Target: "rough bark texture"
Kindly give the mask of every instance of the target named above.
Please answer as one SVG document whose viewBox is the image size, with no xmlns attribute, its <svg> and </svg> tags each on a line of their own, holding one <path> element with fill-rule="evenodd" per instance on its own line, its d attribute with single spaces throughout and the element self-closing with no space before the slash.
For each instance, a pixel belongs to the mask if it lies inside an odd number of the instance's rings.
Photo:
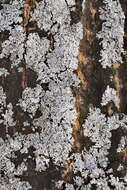
<svg viewBox="0 0 127 190">
<path fill-rule="evenodd" d="M 127 189 L 127 100 L 126 96 L 127 92 L 127 52 L 127 29 L 126 25 L 127 17 L 127 0 L 31 0 L 1 0 L 0 5 L 0 190 L 65 190 L 91 190 L 96 189 L 105 190 L 115 189 L 122 190 Z"/>
</svg>

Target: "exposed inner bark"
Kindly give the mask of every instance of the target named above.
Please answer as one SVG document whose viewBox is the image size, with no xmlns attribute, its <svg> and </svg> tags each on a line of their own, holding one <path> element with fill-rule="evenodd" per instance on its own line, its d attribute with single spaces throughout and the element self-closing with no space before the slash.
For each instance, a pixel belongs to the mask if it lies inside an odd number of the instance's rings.
<svg viewBox="0 0 127 190">
<path fill-rule="evenodd" d="M 77 74 L 81 81 L 81 84 L 79 89 L 75 91 L 76 95 L 76 100 L 77 118 L 76 123 L 74 126 L 74 132 L 75 144 L 74 146 L 77 151 L 81 151 L 84 146 L 88 147 L 92 144 L 91 143 L 88 139 L 89 138 L 84 137 L 82 128 L 81 126 L 87 116 L 90 107 L 100 107 L 101 98 L 105 87 L 109 81 L 106 81 L 105 77 L 108 78 L 109 74 L 108 72 L 106 73 L 105 74 L 99 62 L 100 55 L 99 52 L 100 47 L 99 46 L 99 42 L 96 37 L 97 32 L 99 31 L 101 27 L 101 23 L 99 19 L 99 9 L 102 3 L 101 1 L 89 1 L 85 0 L 85 9 L 82 17 L 83 31 L 83 39 L 80 44 L 79 53 L 79 65 L 77 70 Z M 106 76 L 107 73 L 107 77 Z"/>
<path fill-rule="evenodd" d="M 123 57 L 123 64 L 121 64 L 119 74 L 120 72 L 120 78 L 122 82 L 121 97 L 121 112 L 125 113 L 126 115 L 127 113 L 127 100 L 126 96 L 127 90 L 127 74 L 126 76 L 127 68 L 126 64 L 127 62 L 127 56 L 125 55 L 121 56 Z M 127 50 L 127 1 L 125 0 L 122 1 L 120 0 L 121 5 L 125 15 L 125 21 L 124 36 L 124 49 L 126 53 Z"/>
<path fill-rule="evenodd" d="M 93 1 L 85 0 L 85 8 L 84 13 L 82 19 L 84 35 L 80 45 L 79 54 L 79 65 L 77 71 L 78 76 L 81 80 L 81 84 L 80 88 L 76 92 L 76 99 L 77 119 L 74 128 L 75 147 L 75 151 L 81 151 L 85 144 L 85 147 L 90 147 L 91 143 L 87 138 L 83 136 L 82 128 L 82 124 L 86 117 L 87 117 L 88 111 L 90 107 L 99 107 L 102 111 L 102 112 L 108 116 L 110 116 L 114 113 L 118 112 L 121 116 L 121 113 L 127 113 L 127 100 L 126 96 L 127 92 L 127 79 L 126 74 L 127 70 L 126 61 L 127 61 L 126 56 L 123 56 L 124 63 L 120 65 L 117 63 L 112 63 L 112 67 L 110 70 L 109 68 L 103 69 L 99 61 L 100 57 L 100 51 L 101 47 L 97 38 L 96 39 L 96 35 L 101 29 L 101 22 L 99 18 L 99 7 L 103 6 L 103 2 L 94 0 Z M 113 131 L 111 140 L 112 144 L 110 149 L 108 158 L 110 163 L 109 168 L 112 168 L 114 172 L 114 175 L 119 177 L 125 176 L 126 172 L 126 163 L 125 152 L 119 155 L 116 151 L 120 142 L 121 136 L 127 136 L 126 132 L 121 129 L 116 129 L 118 130 Z M 119 97 L 120 101 L 119 107 L 117 107 L 111 102 L 106 106 L 102 107 L 100 103 L 101 103 L 102 94 L 103 94 L 105 90 L 107 85 L 109 85 L 113 88 L 115 88 L 117 92 L 117 96 Z M 127 0 L 121 2 L 121 4 L 125 14 L 126 19 L 125 22 L 124 47 L 125 53 L 127 49 L 126 45 L 127 29 L 126 25 L 127 17 Z M 118 167 L 120 163 L 124 164 L 124 169 L 121 171 L 117 171 Z M 111 76 L 113 76 L 113 81 L 110 80 Z"/>
</svg>

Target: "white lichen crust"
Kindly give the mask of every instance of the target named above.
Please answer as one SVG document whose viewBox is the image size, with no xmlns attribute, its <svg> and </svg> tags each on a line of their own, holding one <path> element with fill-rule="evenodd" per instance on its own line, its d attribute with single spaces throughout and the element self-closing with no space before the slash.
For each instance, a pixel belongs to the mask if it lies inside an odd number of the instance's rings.
<svg viewBox="0 0 127 190">
<path fill-rule="evenodd" d="M 11 0 L 6 3 L 6 0 L 2 0 L 0 11 L 0 31 L 2 35 L 5 30 L 8 34 L 6 40 L 1 43 L 0 61 L 5 61 L 9 59 L 10 69 L 0 68 L 1 85 L 0 88 L 0 124 L 1 130 L 5 136 L 0 133 L 0 190 L 25 190 L 33 188 L 29 182 L 23 181 L 22 176 L 33 175 L 33 178 L 38 176 L 47 176 L 46 171 L 50 176 L 51 165 L 61 171 L 64 171 L 62 176 L 69 171 L 71 175 L 71 180 L 66 181 L 62 180 L 54 181 L 56 188 L 70 190 L 90 190 L 95 187 L 99 190 L 108 190 L 112 189 L 127 190 L 127 174 L 120 178 L 114 175 L 114 171 L 110 164 L 110 159 L 109 155 L 112 148 L 112 142 L 113 132 L 118 130 L 126 132 L 127 128 L 127 116 L 123 114 L 119 115 L 114 113 L 111 117 L 105 115 L 100 108 L 94 107 L 90 108 L 86 117 L 81 127 L 83 142 L 85 138 L 90 142 L 90 146 L 86 147 L 86 143 L 81 151 L 77 152 L 74 148 L 75 138 L 74 140 L 75 133 L 73 127 L 77 119 L 76 102 L 73 89 L 78 89 L 80 81 L 76 74 L 78 63 L 78 51 L 83 32 L 81 22 L 74 23 L 71 15 L 75 10 L 77 6 L 75 0 L 43 0 L 36 2 L 36 6 L 30 12 L 30 26 L 23 27 L 23 5 L 25 1 Z M 103 0 L 103 6 L 100 10 L 100 18 L 103 22 L 102 29 L 97 35 L 102 47 L 101 52 L 101 60 L 102 68 L 111 67 L 113 62 L 117 62 L 122 63 L 123 43 L 125 17 L 120 4 L 120 0 Z M 105 106 L 112 101 L 118 109 L 120 101 L 117 96 L 116 90 L 107 86 L 102 98 L 101 106 Z M 8 84 L 4 86 L 14 75 L 21 83 L 17 88 L 22 90 L 15 104 L 15 100 L 10 102 L 9 95 L 14 97 L 13 92 L 13 82 L 11 91 Z M 116 150 L 116 155 L 125 150 L 127 142 L 126 135 L 120 137 Z M 124 167 L 122 163 L 118 165 L 117 171 L 122 171 Z M 29 166 L 29 159 L 33 160 L 31 166 Z M 85 1 L 83 1 L 83 10 L 85 10 Z M 25 81 L 26 85 L 21 84 Z M 28 78 L 33 81 L 27 81 Z M 15 161 L 20 160 L 18 164 Z M 32 23 L 34 27 L 31 27 Z"/>
<path fill-rule="evenodd" d="M 79 153 L 74 154 L 73 157 L 74 160 L 73 165 L 74 172 L 76 175 L 79 171 L 82 177 L 81 180 L 87 179 L 89 176 L 91 179 L 89 185 L 84 185 L 84 189 L 91 189 L 93 185 L 96 185 L 97 189 L 105 189 L 105 188 L 110 190 L 110 186 L 120 190 L 121 189 L 126 189 L 126 177 L 124 177 L 120 179 L 112 175 L 113 171 L 112 168 L 108 168 L 109 162 L 110 164 L 108 157 L 111 146 L 112 131 L 117 129 L 120 128 L 124 130 L 127 130 L 127 124 L 126 126 L 127 116 L 125 115 L 124 114 L 122 119 L 119 119 L 119 117 L 117 114 L 107 118 L 104 114 L 102 114 L 99 108 L 90 109 L 90 110 L 89 114 L 83 126 L 84 128 L 84 134 L 87 138 L 88 136 L 93 143 L 88 152 L 84 147 L 84 149 L 81 154 Z M 119 147 L 118 152 L 122 152 L 120 144 Z M 121 142 L 121 144 L 124 140 L 122 137 Z M 123 148 L 125 147 L 125 143 L 124 142 Z M 82 186 L 82 184 L 79 185 Z"/>
<path fill-rule="evenodd" d="M 1 2 L 3 7 L 0 11 L 0 31 L 9 30 L 10 30 L 14 27 L 11 25 L 15 24 L 18 24 L 22 22 L 23 20 L 22 15 L 21 17 L 22 11 L 21 9 L 23 5 L 23 0 L 15 0 L 13 1 L 11 0 L 10 4 L 5 4 L 3 1 L 3 3 Z"/>
<path fill-rule="evenodd" d="M 2 45 L 2 53 L 0 54 L 0 58 L 1 58 L 8 57 L 6 58 L 10 57 L 11 63 L 12 61 L 11 67 L 18 66 L 19 63 L 23 60 L 24 46 L 25 37 L 26 37 L 24 29 L 20 26 L 15 26 L 15 28 L 13 29 L 11 29 L 9 39 L 3 42 Z"/>
<path fill-rule="evenodd" d="M 1 123 L 6 129 L 7 137 L 5 141 L 1 137 L 0 150 L 0 168 L 6 175 L 6 179 L 2 178 L 0 185 L 0 189 L 11 189 L 26 190 L 30 188 L 29 182 L 20 181 L 20 176 L 27 171 L 27 159 L 22 161 L 17 168 L 12 160 L 17 159 L 16 152 L 19 152 L 20 155 L 28 154 L 30 147 L 34 147 L 35 172 L 47 171 L 52 159 L 53 164 L 61 167 L 65 167 L 71 151 L 74 140 L 72 136 L 73 131 L 72 126 L 76 119 L 75 99 L 72 92 L 71 87 L 78 87 L 80 82 L 77 76 L 74 72 L 77 68 L 78 60 L 77 58 L 80 39 L 82 39 L 82 27 L 81 23 L 71 24 L 70 10 L 75 8 L 75 1 L 71 0 L 63 1 L 65 0 L 58 0 L 54 1 L 48 0 L 36 2 L 36 7 L 30 13 L 30 22 L 35 22 L 37 25 L 37 30 L 34 32 L 27 32 L 22 23 L 23 5 L 24 1 L 20 1 L 14 0 L 7 4 L 3 3 L 0 12 L 1 19 L 0 22 L 0 31 L 9 31 L 9 36 L 6 40 L 2 42 L 1 47 L 0 59 L 6 58 L 10 60 L 10 67 L 13 74 L 16 68 L 20 76 L 23 75 L 24 70 L 23 66 L 37 75 L 36 85 L 33 87 L 27 87 L 22 90 L 22 94 L 15 106 L 10 101 L 6 106 L 5 95 L 1 86 L 1 99 L 0 97 L 1 112 L 5 109 L 2 115 Z M 23 121 L 23 128 L 31 128 L 33 132 L 32 134 L 25 135 L 15 132 L 19 122 L 15 117 L 14 111 L 16 106 L 22 112 L 21 117 L 23 114 L 28 118 Z M 5 76 L 11 74 L 1 68 L 0 73 L 1 76 Z M 66 184 L 66 189 L 74 189 L 70 183 Z M 11 129 L 14 133 L 13 138 L 7 132 Z M 42 87 L 47 84 L 47 89 Z M 38 112 L 42 116 L 37 116 Z M 31 122 L 27 121 L 30 117 Z"/>
<path fill-rule="evenodd" d="M 102 8 L 100 8 L 100 18 L 103 22 L 101 31 L 97 34 L 97 36 L 100 41 L 100 44 L 102 47 L 100 54 L 101 52 L 101 57 L 100 61 L 103 68 L 110 67 L 111 67 L 113 62 L 116 63 L 114 62 L 122 63 L 122 58 L 121 56 L 123 52 L 124 54 L 123 44 L 124 46 L 124 41 L 123 36 L 124 38 L 124 32 L 125 16 L 123 11 L 119 0 L 104 0 L 103 2 L 104 4 Z"/>
<path fill-rule="evenodd" d="M 36 85 L 38 86 L 32 89 L 30 87 L 28 88 L 29 87 L 25 88 L 25 89 L 22 94 L 22 99 L 19 99 L 19 103 L 16 105 L 20 105 L 20 106 L 25 112 L 28 111 L 26 112 L 33 114 L 31 115 L 35 115 L 35 114 L 37 110 L 40 106 L 39 104 L 42 96 L 42 87 L 40 85 Z"/>
<path fill-rule="evenodd" d="M 105 106 L 109 103 L 114 102 L 115 106 L 119 109 L 120 100 L 118 96 L 117 97 L 117 93 L 115 89 L 111 88 L 108 86 L 107 87 L 102 97 L 102 101 L 101 105 L 104 106 Z"/>
<path fill-rule="evenodd" d="M 4 108 L 5 106 L 6 108 L 6 95 L 4 91 L 2 86 L 0 86 L 0 113 L 2 113 Z"/>
</svg>

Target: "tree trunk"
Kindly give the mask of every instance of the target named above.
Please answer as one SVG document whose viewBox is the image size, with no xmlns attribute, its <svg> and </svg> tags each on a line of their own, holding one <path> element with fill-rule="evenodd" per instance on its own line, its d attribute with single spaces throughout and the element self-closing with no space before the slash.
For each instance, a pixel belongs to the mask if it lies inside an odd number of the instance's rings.
<svg viewBox="0 0 127 190">
<path fill-rule="evenodd" d="M 69 190 L 120 189 L 118 190 L 127 189 L 127 100 L 126 96 L 127 92 L 127 65 L 126 44 L 127 32 L 126 28 L 127 6 L 127 0 L 20 0 L 1 0 L 0 5 L 0 190 L 25 190 L 29 189 L 34 190 Z"/>
</svg>

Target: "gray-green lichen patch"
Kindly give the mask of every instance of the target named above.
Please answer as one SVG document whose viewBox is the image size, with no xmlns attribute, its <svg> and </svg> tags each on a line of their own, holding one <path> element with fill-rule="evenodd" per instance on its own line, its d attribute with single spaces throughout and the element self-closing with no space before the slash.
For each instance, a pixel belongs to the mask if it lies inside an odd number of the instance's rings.
<svg viewBox="0 0 127 190">
<path fill-rule="evenodd" d="M 0 86 L 0 113 L 4 112 L 3 111 L 3 108 L 6 107 L 6 94 L 5 94 L 2 86 Z"/>
<path fill-rule="evenodd" d="M 0 77 L 4 75 L 5 77 L 10 73 L 4 68 L 0 68 Z"/>
<path fill-rule="evenodd" d="M 99 108 L 93 108 L 95 109 L 90 108 L 89 114 L 83 125 L 84 129 L 84 136 L 89 137 L 93 144 L 88 151 L 85 147 L 81 153 L 75 153 L 71 155 L 70 159 L 74 160 L 70 163 L 72 164 L 74 176 L 73 180 L 74 180 L 72 184 L 71 183 L 69 187 L 73 189 L 76 185 L 78 187 L 75 189 L 91 189 L 96 186 L 96 189 L 105 189 L 105 188 L 109 190 L 113 188 L 116 189 L 121 190 L 121 189 L 125 190 L 127 188 L 126 179 L 126 175 L 120 177 L 120 178 L 115 175 L 112 167 L 110 167 L 109 155 L 109 151 L 112 145 L 111 142 L 112 135 L 112 131 L 116 130 L 119 128 L 124 131 L 126 131 L 127 129 L 126 120 L 127 122 L 127 116 L 123 114 L 123 118 L 121 120 L 117 114 L 110 117 L 107 117 L 103 114 L 101 112 Z M 117 150 L 119 153 L 126 149 L 126 137 L 122 137 L 120 141 L 120 144 L 118 144 L 118 148 Z M 58 181 L 56 184 L 57 187 L 61 187 L 64 183 L 64 181 Z M 124 169 L 121 164 L 117 167 L 118 171 L 124 171 Z"/>
<path fill-rule="evenodd" d="M 28 89 L 28 87 L 26 88 L 25 89 L 22 94 L 22 99 L 19 99 L 19 103 L 16 105 L 20 105 L 20 107 L 24 110 L 22 111 L 27 112 L 33 115 L 34 116 L 37 110 L 40 106 L 39 104 L 41 99 L 42 97 L 43 99 L 43 94 L 42 87 L 40 85 L 36 85 L 38 86 L 34 88 L 33 89 L 29 87 Z"/>
<path fill-rule="evenodd" d="M 41 2 L 37 4 L 37 8 L 32 16 L 32 20 L 36 20 L 39 28 L 46 30 L 46 31 L 51 29 L 54 23 L 55 24 L 57 22 L 56 26 L 60 25 L 61 27 L 65 27 L 70 23 L 70 19 L 69 8 L 67 6 L 66 1 L 60 0 L 56 0 L 55 2 L 55 4 L 53 0 L 50 1 L 46 0 L 45 1 L 41 1 Z"/>
<path fill-rule="evenodd" d="M 15 28 L 13 29 L 11 29 L 9 39 L 3 42 L 2 45 L 2 53 L 0 54 L 0 58 L 8 57 L 6 58 L 10 57 L 10 59 L 12 63 L 11 67 L 17 66 L 23 59 L 23 54 L 25 50 L 24 47 L 24 42 L 26 37 L 24 29 L 20 26 L 15 26 Z"/>
<path fill-rule="evenodd" d="M 123 152 L 126 147 L 127 141 L 127 137 L 126 136 L 122 136 L 119 144 L 117 150 L 117 152 Z"/>
<path fill-rule="evenodd" d="M 102 101 L 101 105 L 104 106 L 111 102 L 114 102 L 115 106 L 119 109 L 119 105 L 120 101 L 118 95 L 117 97 L 117 93 L 115 89 L 111 88 L 108 86 L 107 87 L 102 97 Z"/>
<path fill-rule="evenodd" d="M 100 108 L 91 108 L 82 126 L 82 136 L 92 142 L 89 148 L 84 146 L 80 152 L 73 151 L 74 137 L 73 125 L 77 119 L 76 102 L 74 95 L 72 91 L 72 87 L 80 88 L 80 81 L 76 74 L 78 63 L 78 52 L 80 41 L 83 37 L 83 30 L 81 22 L 71 22 L 71 12 L 75 10 L 77 1 L 71 0 L 39 0 L 34 8 L 30 12 L 30 17 L 28 25 L 25 29 L 22 25 L 25 7 L 29 8 L 29 4 L 23 6 L 24 1 L 3 1 L 0 11 L 0 31 L 9 31 L 9 37 L 2 42 L 2 50 L 0 55 L 1 61 L 6 58 L 10 61 L 11 67 L 8 74 L 4 67 L 0 69 L 1 82 L 0 91 L 0 127 L 6 128 L 6 139 L 0 138 L 0 166 L 1 174 L 0 189 L 5 190 L 23 190 L 32 189 L 43 190 L 46 179 L 45 175 L 50 171 L 51 164 L 60 170 L 62 175 L 54 181 L 57 187 L 48 186 L 49 190 L 55 188 L 59 188 L 69 190 L 89 190 L 93 188 L 100 190 L 107 189 L 107 190 L 114 189 L 123 190 L 127 188 L 127 175 L 119 176 L 114 174 L 114 169 L 112 166 L 110 155 L 113 142 L 113 132 L 119 130 L 126 134 L 127 126 L 126 127 L 127 116 L 115 114 L 109 117 L 102 113 Z M 101 55 L 101 63 L 103 68 L 111 67 L 113 61 L 122 63 L 121 55 L 123 52 L 123 41 L 125 17 L 122 10 L 119 0 L 104 0 L 102 9 L 100 7 L 100 18 L 103 22 L 102 29 L 97 36 L 102 46 Z M 105 106 L 112 101 L 118 108 L 119 102 L 115 89 L 111 88 L 108 85 L 103 95 L 101 105 Z M 117 143 L 115 155 L 117 158 L 120 153 L 126 149 L 126 135 L 122 135 Z M 17 95 L 14 91 L 15 79 L 19 80 L 18 91 L 21 87 L 21 95 L 16 99 L 16 103 L 13 103 L 14 95 Z M 116 171 L 123 172 L 126 157 L 124 155 L 122 164 L 118 163 L 116 167 Z M 34 85 L 30 85 L 28 74 L 33 72 L 37 76 L 34 80 Z M 24 128 L 30 129 L 31 133 L 27 134 L 23 133 Z M 35 22 L 35 28 L 30 27 L 31 22 Z M 64 177 L 64 171 L 68 173 L 68 178 Z M 41 180 L 35 180 L 36 177 L 40 178 L 41 174 L 43 176 Z M 10 128 L 13 131 L 12 136 L 9 132 Z M 33 183 L 29 182 L 32 177 Z M 80 1 L 80 3 L 85 3 L 85 1 Z M 52 173 L 49 173 L 49 179 Z M 97 83 L 101 83 L 98 79 Z M 25 178 L 29 181 L 24 181 Z M 89 70 L 89 64 L 87 69 Z"/>
<path fill-rule="evenodd" d="M 42 81 L 44 83 L 49 82 L 49 78 L 50 72 L 47 65 L 44 62 L 46 58 L 45 57 L 50 48 L 50 41 L 48 39 L 44 38 L 40 39 L 39 35 L 36 33 L 32 33 L 34 34 L 29 34 L 28 39 L 26 43 L 26 52 L 25 59 L 27 63 L 27 67 L 33 69 L 36 73 L 37 71 L 38 76 L 38 80 Z"/>
<path fill-rule="evenodd" d="M 6 4 L 6 0 L 4 4 L 4 2 L 1 2 L 2 7 L 3 7 L 0 11 L 0 31 L 9 30 L 13 29 L 12 24 L 18 24 L 22 22 L 23 20 L 21 14 L 22 14 L 22 10 L 21 9 L 23 5 L 23 0 L 11 0 L 9 4 Z"/>
<path fill-rule="evenodd" d="M 100 8 L 100 18 L 103 22 L 101 31 L 97 34 L 98 39 L 100 39 L 100 45 L 102 46 L 101 53 L 101 57 L 100 61 L 102 65 L 103 68 L 110 67 L 111 67 L 113 62 L 117 62 L 122 63 L 122 59 L 121 54 L 125 52 L 124 51 L 123 47 L 124 41 L 123 36 L 124 38 L 124 32 L 125 16 L 123 11 L 119 0 L 114 1 L 112 0 L 104 0 L 103 2 L 104 4 L 102 8 Z"/>
<path fill-rule="evenodd" d="M 21 161 L 18 166 L 15 160 L 21 159 L 25 155 L 29 154 L 30 147 L 33 147 L 32 158 L 34 161 L 34 176 L 38 172 L 42 172 L 47 171 L 50 166 L 51 160 L 54 165 L 61 167 L 65 167 L 68 159 L 69 159 L 69 154 L 72 150 L 74 140 L 72 135 L 73 131 L 72 126 L 76 118 L 75 100 L 71 88 L 73 86 L 78 86 L 80 82 L 78 78 L 74 72 L 77 68 L 78 60 L 77 60 L 79 44 L 82 37 L 82 27 L 81 23 L 71 25 L 70 11 L 71 7 L 75 8 L 75 1 L 49 1 L 47 0 L 36 3 L 36 8 L 30 12 L 30 22 L 33 21 L 37 23 L 37 30 L 30 32 L 22 26 L 23 18 L 23 1 L 14 0 L 7 3 L 3 3 L 0 11 L 1 19 L 0 23 L 1 31 L 8 30 L 9 32 L 9 37 L 1 45 L 2 50 L 0 56 L 1 59 L 6 58 L 10 59 L 11 68 L 10 71 L 10 76 L 16 75 L 21 76 L 22 81 L 20 83 L 26 82 L 25 88 L 23 87 L 21 96 L 15 104 L 11 103 L 11 98 L 6 106 L 6 100 L 4 100 L 4 92 L 1 86 L 1 105 L 4 109 L 2 107 L 2 118 L 1 123 L 6 129 L 6 139 L 4 142 L 1 138 L 0 151 L 2 156 L 0 165 L 3 176 L 1 184 L 1 190 L 5 185 L 5 188 L 24 190 L 30 189 L 30 186 L 28 182 L 20 181 L 20 179 L 24 174 L 24 172 L 29 173 L 29 156 Z M 28 82 L 29 83 L 27 74 L 29 69 L 33 70 L 37 74 L 37 78 L 35 87 L 27 87 Z M 23 131 L 20 129 L 16 130 L 16 128 L 21 127 L 19 117 L 23 118 L 22 124 L 24 128 L 32 128 L 33 133 L 25 135 L 15 131 Z M 38 30 L 45 32 L 45 36 L 39 35 Z M 1 70 L 3 77 L 8 74 L 5 70 Z M 8 98 L 13 92 L 6 90 Z M 13 131 L 13 135 L 9 134 L 10 126 Z M 67 189 L 71 188 L 72 185 L 66 184 Z M 19 67 L 16 71 L 15 67 Z M 5 83 L 5 87 L 9 86 Z M 47 84 L 47 88 L 43 87 Z M 39 128 L 39 132 L 35 131 Z M 19 151 L 19 155 L 15 154 Z"/>
<path fill-rule="evenodd" d="M 22 146 L 20 142 L 15 139 L 15 141 L 9 137 L 7 141 L 6 139 L 5 141 L 0 138 L 0 154 L 1 152 L 0 161 L 0 169 L 2 174 L 3 172 L 5 176 L 4 178 L 1 174 L 1 178 L 0 189 L 4 190 L 9 189 L 19 189 L 24 190 L 31 189 L 31 187 L 28 182 L 26 182 L 20 181 L 20 179 L 15 177 L 16 173 L 18 177 L 18 173 L 20 170 L 19 177 L 22 169 L 23 170 L 25 171 L 26 168 L 25 168 L 23 163 L 19 168 L 16 169 L 14 163 L 10 161 L 14 156 L 14 151 L 15 151 L 19 150 Z"/>
<path fill-rule="evenodd" d="M 16 125 L 16 123 L 13 118 L 14 113 L 13 112 L 13 107 L 11 103 L 10 102 L 7 106 L 7 110 L 6 108 L 5 113 L 2 114 L 4 126 L 5 125 L 7 126 L 5 127 L 14 126 Z"/>
</svg>

